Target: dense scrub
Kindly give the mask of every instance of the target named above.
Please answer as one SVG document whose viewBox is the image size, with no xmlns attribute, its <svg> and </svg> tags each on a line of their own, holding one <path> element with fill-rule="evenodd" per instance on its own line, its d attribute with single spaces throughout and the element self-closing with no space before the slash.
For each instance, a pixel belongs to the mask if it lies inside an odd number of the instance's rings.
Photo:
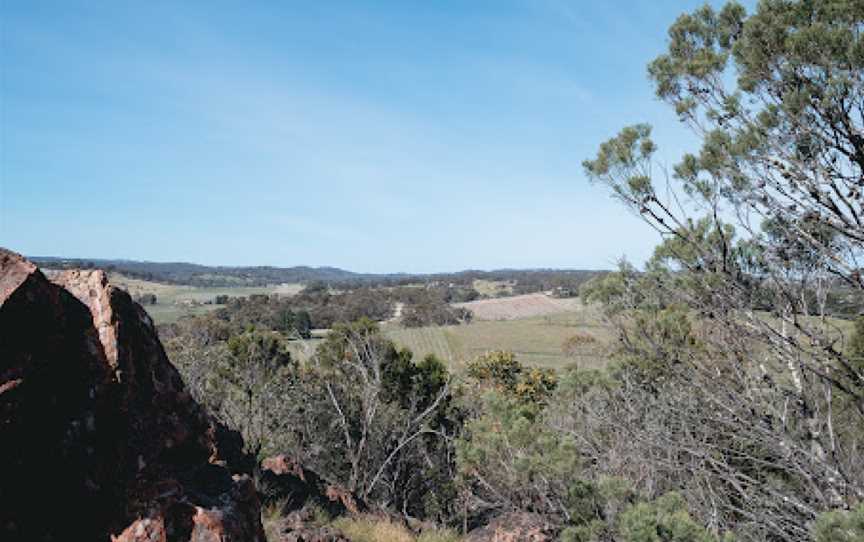
<svg viewBox="0 0 864 542">
<path fill-rule="evenodd" d="M 605 370 L 570 369 L 556 372 L 525 367 L 509 352 L 489 352 L 470 362 L 464 374 L 452 374 L 433 357 L 419 360 L 384 338 L 371 320 L 337 326 L 306 364 L 288 356 L 284 335 L 271 331 L 247 331 L 207 344 L 184 334 L 165 343 L 197 399 L 231 427 L 242 431 L 248 450 L 261 458 L 278 453 L 296 458 L 328 480 L 361 497 L 376 510 L 411 523 L 418 520 L 459 530 L 479 526 L 497 515 L 515 510 L 540 514 L 556 527 L 562 540 L 641 541 L 642 532 L 681 532 L 674 540 L 711 541 L 733 536 L 746 540 L 770 539 L 771 514 L 801 514 L 794 505 L 784 509 L 774 495 L 803 500 L 800 457 L 777 454 L 782 428 L 771 428 L 769 417 L 752 418 L 745 402 L 727 419 L 715 402 L 724 385 L 704 379 L 693 384 L 690 359 L 707 359 L 707 346 L 694 331 L 692 315 L 674 308 L 654 313 L 646 312 L 621 330 L 640 338 L 639 343 L 621 344 L 615 362 Z M 856 520 L 842 512 L 798 519 L 805 534 L 842 532 Z M 730 507 L 719 517 L 714 508 L 723 498 L 738 504 L 740 484 L 762 502 L 761 508 Z M 853 443 L 864 438 L 860 430 L 845 429 L 843 438 Z M 350 524 L 352 529 L 383 530 L 372 523 Z M 736 419 L 753 426 L 747 431 L 736 425 Z M 805 501 L 817 511 L 814 494 Z"/>
<path fill-rule="evenodd" d="M 382 336 L 374 322 L 364 319 L 350 325 L 337 324 L 308 363 L 300 364 L 286 352 L 284 335 L 270 331 L 250 331 L 208 344 L 186 335 L 174 337 L 165 345 L 193 391 L 220 419 L 243 434 L 248 450 L 261 458 L 278 453 L 299 459 L 304 465 L 371 504 L 409 516 L 443 521 L 453 515 L 455 464 L 450 443 L 459 430 L 461 416 L 455 403 L 448 371 L 435 357 L 413 360 L 410 351 L 400 349 Z"/>
<path fill-rule="evenodd" d="M 166 344 L 194 394 L 220 419 L 243 434 L 248 450 L 261 458 L 278 453 L 293 456 L 328 480 L 358 495 L 377 510 L 410 521 L 420 520 L 457 529 L 481 525 L 496 515 L 513 510 L 542 514 L 557 528 L 563 540 L 642 540 L 635 534 L 646 529 L 691 532 L 685 540 L 719 540 L 694 511 L 694 503 L 687 498 L 699 481 L 665 462 L 663 448 L 685 436 L 661 407 L 661 397 L 679 384 L 667 381 L 669 374 L 623 358 L 608 371 L 567 370 L 560 373 L 524 367 L 508 352 L 491 352 L 472 361 L 465 375 L 453 375 L 435 358 L 417 359 L 383 338 L 369 320 L 337 326 L 308 363 L 300 364 L 286 353 L 284 336 L 276 332 L 248 331 L 209 345 L 190 343 L 191 337 L 175 337 Z M 682 338 L 673 333 L 669 343 L 680 346 Z"/>
</svg>

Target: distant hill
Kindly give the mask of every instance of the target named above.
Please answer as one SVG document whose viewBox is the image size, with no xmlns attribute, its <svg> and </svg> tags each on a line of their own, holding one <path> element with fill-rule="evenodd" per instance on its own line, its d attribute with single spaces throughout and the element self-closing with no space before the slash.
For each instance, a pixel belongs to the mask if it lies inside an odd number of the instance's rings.
<svg viewBox="0 0 864 542">
<path fill-rule="evenodd" d="M 197 286 L 258 286 L 270 284 L 293 283 L 306 283 L 320 281 L 331 283 L 341 283 L 359 280 L 369 280 L 382 277 L 378 275 L 365 275 L 330 267 L 317 267 L 299 266 L 284 268 L 266 266 L 242 267 L 208 266 L 182 262 L 153 262 L 126 260 L 63 258 L 51 257 L 32 257 L 32 261 L 41 267 L 48 269 L 83 268 L 98 268 L 119 272 L 131 277 L 160 282 Z"/>
<path fill-rule="evenodd" d="M 468 270 L 454 273 L 414 274 L 397 273 L 387 274 L 357 273 L 333 267 L 313 267 L 307 266 L 281 267 L 264 266 L 246 267 L 208 266 L 182 262 L 153 262 L 125 260 L 45 257 L 30 257 L 33 262 L 45 269 L 98 268 L 114 271 L 139 279 L 183 285 L 214 287 L 247 286 L 262 286 L 272 284 L 321 282 L 348 287 L 357 286 L 393 286 L 421 282 L 442 282 L 464 284 L 471 284 L 474 280 L 511 281 L 518 285 L 517 294 L 563 287 L 572 287 L 604 271 L 542 269 L 517 270 L 507 269 L 490 271 Z"/>
</svg>

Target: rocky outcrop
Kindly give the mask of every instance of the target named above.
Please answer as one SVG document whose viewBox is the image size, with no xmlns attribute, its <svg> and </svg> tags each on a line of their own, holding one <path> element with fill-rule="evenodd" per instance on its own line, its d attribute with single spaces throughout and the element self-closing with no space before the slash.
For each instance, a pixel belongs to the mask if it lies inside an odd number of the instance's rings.
<svg viewBox="0 0 864 542">
<path fill-rule="evenodd" d="M 148 315 L 122 290 L 112 287 L 102 271 L 67 271 L 48 280 L 32 263 L 12 252 L 0 248 L 0 540 L 229 541 L 263 541 L 258 499 L 251 481 L 242 474 L 232 474 L 220 459 L 216 444 L 217 429 L 186 391 L 179 374 L 167 359 Z"/>
<path fill-rule="evenodd" d="M 366 505 L 351 492 L 325 481 L 314 472 L 304 468 L 298 462 L 280 454 L 263 460 L 261 464 L 261 477 L 264 486 L 270 488 L 270 500 L 282 502 L 285 514 L 298 509 L 307 504 L 313 504 L 334 517 L 349 514 L 356 515 L 367 511 Z"/>
<path fill-rule="evenodd" d="M 556 539 L 556 528 L 540 515 L 522 512 L 510 512 L 497 517 L 481 528 L 471 531 L 464 542 L 550 542 Z"/>
<path fill-rule="evenodd" d="M 268 489 L 266 497 L 269 505 L 279 505 L 280 519 L 273 529 L 278 532 L 278 542 L 345 542 L 349 541 L 339 531 L 329 526 L 317 524 L 315 515 L 316 511 L 322 511 L 331 517 L 360 514 L 368 510 L 365 504 L 349 491 L 328 483 L 311 470 L 306 469 L 298 462 L 283 455 L 277 455 L 263 460 L 261 464 L 261 484 Z"/>
</svg>

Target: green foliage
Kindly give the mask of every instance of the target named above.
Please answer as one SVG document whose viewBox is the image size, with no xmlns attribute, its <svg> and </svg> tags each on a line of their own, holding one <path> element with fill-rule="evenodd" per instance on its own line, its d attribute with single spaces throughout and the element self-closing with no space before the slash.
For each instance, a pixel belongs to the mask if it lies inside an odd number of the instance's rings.
<svg viewBox="0 0 864 542">
<path fill-rule="evenodd" d="M 368 318 L 362 318 L 350 323 L 338 323 L 334 325 L 324 341 L 317 347 L 316 358 L 324 367 L 338 367 L 342 362 L 351 360 L 363 355 L 362 344 L 367 350 L 366 354 L 371 354 L 376 348 L 384 348 L 388 346 L 385 340 L 379 336 L 379 327 L 376 322 Z"/>
<path fill-rule="evenodd" d="M 541 404 L 555 388 L 557 378 L 554 371 L 550 369 L 534 368 L 527 368 L 517 361 L 515 355 L 508 351 L 492 351 L 483 354 L 469 362 L 466 373 L 482 385 L 489 386 L 526 402 Z"/>
<path fill-rule="evenodd" d="M 851 360 L 856 366 L 857 370 L 863 374 L 864 374 L 864 316 L 859 316 L 855 319 L 853 332 L 850 338 L 848 349 Z"/>
<path fill-rule="evenodd" d="M 277 332 L 252 329 L 235 335 L 228 335 L 224 341 L 206 326 L 192 334 L 174 337 L 166 343 L 167 350 L 196 399 L 206 407 L 219 420 L 242 434 L 247 451 L 254 455 L 265 455 L 274 451 L 271 446 L 273 440 L 272 429 L 274 424 L 278 424 L 279 414 L 274 405 L 295 385 L 298 369 L 287 348 L 287 341 Z"/>
<path fill-rule="evenodd" d="M 539 404 L 543 404 L 554 390 L 557 384 L 557 374 L 553 369 L 533 367 L 523 371 L 520 379 L 515 388 L 514 393 L 516 397 L 525 402 Z"/>
<path fill-rule="evenodd" d="M 669 363 L 680 360 L 697 346 L 697 340 L 694 334 L 693 325 L 689 316 L 689 309 L 679 305 L 674 305 L 655 311 L 641 311 L 636 314 L 634 320 L 634 328 L 638 330 L 632 339 L 633 343 L 641 343 L 641 351 L 648 351 L 652 349 L 657 353 L 654 357 L 656 361 L 664 360 Z"/>
<path fill-rule="evenodd" d="M 432 399 L 437 396 L 450 379 L 449 371 L 444 363 L 433 354 L 429 354 L 411 368 L 411 376 L 412 382 L 411 386 L 412 394 L 421 398 L 421 407 L 427 406 Z"/>
<path fill-rule="evenodd" d="M 460 411 L 454 408 L 448 386 L 450 378 L 445 365 L 431 355 L 416 363 L 410 350 L 398 348 L 381 334 L 377 324 L 366 318 L 353 323 L 336 325 L 325 341 L 320 344 L 313 359 L 314 368 L 302 386 L 304 408 L 302 438 L 306 446 L 301 452 L 309 455 L 309 461 L 317 471 L 369 501 L 387 503 L 396 510 L 421 518 L 450 517 L 455 503 L 455 490 L 452 482 L 454 470 L 451 437 L 461 429 Z"/>
<path fill-rule="evenodd" d="M 618 263 L 618 271 L 594 278 L 586 282 L 580 289 L 580 295 L 587 303 L 598 303 L 603 306 L 605 310 L 614 313 L 629 309 L 640 305 L 645 300 L 641 288 L 633 288 L 633 284 L 641 280 L 641 276 L 633 266 L 624 259 Z"/>
<path fill-rule="evenodd" d="M 826 512 L 820 515 L 813 526 L 813 534 L 816 542 L 855 542 L 864 540 L 864 504 L 860 504 L 852 510 L 844 511 L 839 510 Z"/>
<path fill-rule="evenodd" d="M 515 508 L 565 517 L 570 506 L 578 506 L 585 495 L 577 491 L 570 495 L 569 489 L 580 480 L 581 466 L 578 452 L 572 439 L 549 429 L 540 422 L 540 406 L 522 401 L 491 389 L 483 397 L 483 415 L 465 423 L 465 434 L 457 444 L 457 461 L 462 482 L 475 491 L 484 503 L 493 503 L 496 507 Z M 567 500 L 572 497 L 573 504 Z"/>
<path fill-rule="evenodd" d="M 618 525 L 618 529 L 622 542 L 719 542 L 718 538 L 712 535 L 692 519 L 687 511 L 686 503 L 678 494 L 669 493 L 651 502 L 645 502 L 639 503 L 622 513 Z"/>
<path fill-rule="evenodd" d="M 764 1 L 750 15 L 735 1 L 717 10 L 707 5 L 680 16 L 669 29 L 669 49 L 647 67 L 658 96 L 669 103 L 702 141 L 698 153 L 685 154 L 673 172 L 695 204 L 710 211 L 707 228 L 691 223 L 677 201 L 659 201 L 652 177 L 650 128 L 644 125 L 627 126 L 615 137 L 601 144 L 596 158 L 583 162 L 587 176 L 611 186 L 612 191 L 665 235 L 678 238 L 679 261 L 699 259 L 702 268 L 734 272 L 733 262 L 773 251 L 780 267 L 829 266 L 845 259 L 844 251 L 854 252 L 862 240 L 857 225 L 861 192 L 858 182 L 864 163 L 861 144 L 861 111 L 864 82 L 860 75 L 864 54 L 864 41 L 860 29 L 864 15 L 864 5 L 858 0 L 829 0 L 820 2 L 798 1 Z M 746 251 L 736 255 L 720 220 L 722 206 L 739 211 L 753 210 L 774 223 L 763 238 L 757 236 L 739 248 Z M 837 265 L 834 270 L 861 286 L 853 266 Z M 720 242 L 705 236 L 705 232 L 720 235 Z M 772 250 L 752 251 L 762 243 Z"/>
<path fill-rule="evenodd" d="M 489 382 L 505 390 L 514 390 L 519 380 L 523 367 L 516 359 L 515 354 L 505 351 L 491 351 L 481 355 L 468 363 L 467 374 L 471 377 L 481 381 Z"/>
<path fill-rule="evenodd" d="M 664 270 L 669 271 L 685 270 L 696 271 L 721 271 L 735 265 L 732 256 L 732 243 L 735 233 L 733 226 L 725 224 L 718 224 L 707 216 L 695 222 L 691 220 L 675 236 L 669 237 L 656 247 L 653 254 L 646 267 L 650 271 Z M 724 255 L 725 259 L 716 258 L 717 254 Z"/>
<path fill-rule="evenodd" d="M 400 349 L 391 341 L 381 334 L 378 324 L 366 318 L 347 324 L 337 324 L 317 348 L 316 359 L 324 367 L 336 372 L 348 370 L 357 364 L 365 366 L 374 362 L 380 364 L 381 378 L 381 394 L 385 401 L 398 403 L 404 408 L 409 408 L 409 402 L 414 401 L 416 406 L 424 408 L 431 403 L 449 379 L 449 374 L 444 364 L 433 355 L 428 355 L 418 363 L 413 362 L 413 353 L 405 348 Z"/>
<path fill-rule="evenodd" d="M 650 138 L 651 128 L 646 123 L 625 127 L 617 136 L 601 144 L 597 156 L 592 160 L 584 160 L 583 166 L 588 177 L 593 180 L 622 179 L 612 185 L 617 196 L 627 201 L 646 202 L 654 200 L 654 191 L 650 179 L 650 161 L 657 147 Z"/>
<path fill-rule="evenodd" d="M 821 246 L 833 248 L 836 233 L 827 225 L 819 222 L 805 219 L 794 220 L 783 216 L 774 216 L 763 221 L 760 228 L 770 240 L 773 248 L 772 255 L 777 259 L 784 270 L 800 273 L 816 269 L 821 265 L 822 255 L 812 250 L 812 246 L 802 238 L 801 232 L 817 241 Z"/>
<path fill-rule="evenodd" d="M 616 385 L 615 377 L 605 370 L 585 370 L 577 368 L 563 372 L 551 402 L 553 406 L 561 407 L 573 402 L 574 398 L 597 393 L 605 393 Z"/>
<path fill-rule="evenodd" d="M 586 524 L 577 526 L 569 526 L 563 529 L 559 538 L 560 542 L 597 542 L 608 539 L 608 531 L 606 523 L 600 520 L 594 520 Z"/>
<path fill-rule="evenodd" d="M 692 295 L 711 295 L 710 286 L 703 290 L 703 286 L 712 284 L 711 280 L 700 282 L 697 289 L 686 274 L 676 273 L 670 275 L 664 271 L 655 269 L 648 273 L 636 274 L 625 265 L 622 270 L 590 283 L 583 287 L 583 294 L 592 300 L 601 301 L 608 315 L 614 318 L 619 329 L 620 347 L 617 358 L 656 375 L 673 365 L 689 359 L 702 348 L 694 329 L 694 313 L 687 306 L 676 302 L 669 292 L 669 288 L 681 289 L 688 288 Z M 668 245 L 661 245 L 655 255 L 654 266 L 666 258 Z"/>
<path fill-rule="evenodd" d="M 811 161 L 860 146 L 848 128 L 855 123 L 850 114 L 862 92 L 860 71 L 864 57 L 864 41 L 859 30 L 864 8 L 858 0 L 831 0 L 823 2 L 762 2 L 750 17 L 739 3 L 730 2 L 717 11 L 707 5 L 677 19 L 669 31 L 669 51 L 652 62 L 648 70 L 658 96 L 671 104 L 684 121 L 701 125 L 704 145 L 697 155 L 687 154 L 674 171 L 692 194 L 698 194 L 707 201 L 719 195 L 733 200 L 765 180 L 755 179 L 749 165 L 771 153 L 778 160 L 783 153 L 791 160 Z M 735 80 L 737 87 L 728 89 L 724 82 Z M 604 169 L 587 168 L 596 174 L 604 174 Z M 624 164 L 632 170 L 632 161 Z M 723 178 L 727 185 L 716 183 Z M 629 127 L 622 134 L 633 132 Z"/>
<path fill-rule="evenodd" d="M 279 331 L 292 338 L 309 338 L 313 328 L 330 328 L 336 323 L 347 323 L 363 318 L 374 320 L 385 320 L 391 316 L 393 303 L 385 291 L 362 288 L 340 292 L 332 292 L 326 288 L 320 288 L 314 285 L 296 295 L 287 297 L 256 295 L 229 298 L 225 306 L 218 309 L 209 318 L 214 318 L 227 323 L 235 332 L 251 326 Z"/>
<path fill-rule="evenodd" d="M 233 366 L 240 369 L 250 365 L 256 365 L 266 371 L 271 371 L 287 365 L 291 362 L 291 356 L 287 349 L 286 343 L 278 334 L 252 330 L 245 333 L 231 337 L 226 343 L 232 356 Z"/>
<path fill-rule="evenodd" d="M 286 306 L 285 308 L 277 309 L 274 314 L 271 321 L 273 328 L 288 335 L 306 339 L 311 338 L 311 329 L 312 325 L 311 318 L 308 311 L 302 310 L 296 312 Z"/>
<path fill-rule="evenodd" d="M 471 320 L 471 312 L 465 309 L 454 307 L 450 303 L 457 302 L 458 298 L 464 297 L 462 290 L 455 288 L 415 288 L 399 288 L 392 292 L 393 298 L 404 304 L 400 322 L 406 327 L 421 327 L 431 325 L 457 325 Z M 466 297 L 472 297 L 469 293 Z"/>
</svg>

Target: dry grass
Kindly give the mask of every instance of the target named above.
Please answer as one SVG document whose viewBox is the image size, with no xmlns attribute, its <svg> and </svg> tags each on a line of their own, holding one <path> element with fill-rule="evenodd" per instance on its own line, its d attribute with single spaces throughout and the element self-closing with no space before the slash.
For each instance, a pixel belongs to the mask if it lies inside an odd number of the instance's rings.
<svg viewBox="0 0 864 542">
<path fill-rule="evenodd" d="M 411 349 L 418 358 L 432 353 L 456 370 L 478 355 L 491 350 L 509 350 L 515 353 L 520 362 L 530 365 L 555 368 L 560 368 L 578 361 L 582 367 L 600 367 L 607 363 L 606 352 L 614 340 L 614 331 L 602 322 L 596 309 L 588 307 L 580 311 L 506 321 L 476 321 L 466 325 L 452 326 L 431 326 L 419 328 L 405 328 L 395 325 L 383 325 L 384 332 L 398 344 Z M 597 340 L 589 355 L 572 356 L 565 353 L 562 348 L 566 340 L 577 334 L 589 335 Z"/>
<path fill-rule="evenodd" d="M 425 531 L 417 538 L 417 542 L 461 542 L 463 538 L 450 529 L 435 529 Z"/>
<path fill-rule="evenodd" d="M 333 522 L 332 526 L 340 531 L 353 542 L 415 542 L 414 536 L 403 526 L 384 519 L 368 517 L 370 518 L 341 518 Z"/>
<path fill-rule="evenodd" d="M 523 319 L 500 321 L 476 321 L 466 325 L 446 326 L 429 326 L 418 328 L 406 328 L 394 322 L 381 323 L 381 328 L 388 337 L 399 345 L 410 349 L 417 360 L 432 353 L 454 370 L 459 370 L 468 361 L 485 352 L 492 350 L 509 350 L 514 352 L 520 362 L 529 365 L 554 368 L 561 368 L 576 362 L 587 368 L 604 366 L 607 361 L 607 352 L 615 337 L 614 330 L 603 322 L 597 307 L 584 307 L 578 311 Z M 326 330 L 314 330 L 312 339 L 301 341 L 291 341 L 289 347 L 293 356 L 300 361 L 307 360 L 326 335 Z M 564 353 L 564 342 L 577 335 L 589 335 L 597 341 L 588 348 L 582 349 L 577 353 Z"/>
<path fill-rule="evenodd" d="M 445 529 L 434 529 L 425 531 L 417 537 L 412 534 L 407 528 L 402 525 L 383 518 L 372 517 L 346 518 L 337 519 L 331 525 L 340 531 L 353 542 L 458 542 L 462 539 L 452 531 Z"/>
<path fill-rule="evenodd" d="M 277 541 L 281 538 L 281 534 L 283 529 L 283 520 L 281 512 L 284 508 L 285 500 L 278 500 L 263 506 L 261 513 L 261 519 L 267 541 Z"/>
</svg>

